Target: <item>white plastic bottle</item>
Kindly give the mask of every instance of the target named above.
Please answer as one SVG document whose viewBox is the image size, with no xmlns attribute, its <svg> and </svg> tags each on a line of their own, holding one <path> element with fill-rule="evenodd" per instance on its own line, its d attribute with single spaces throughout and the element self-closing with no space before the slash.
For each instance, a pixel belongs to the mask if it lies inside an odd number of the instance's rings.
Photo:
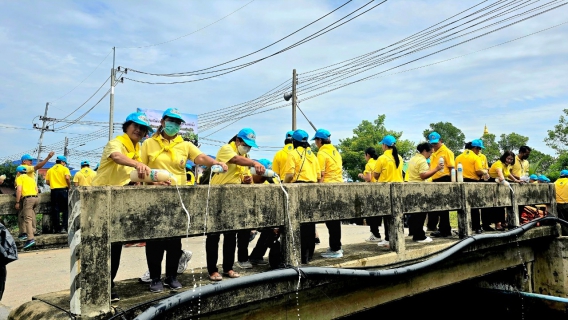
<svg viewBox="0 0 568 320">
<path fill-rule="evenodd" d="M 223 169 L 221 165 L 213 165 L 211 168 L 211 172 L 216 173 L 224 173 L 225 171 Z"/>
<path fill-rule="evenodd" d="M 145 177 L 143 180 L 138 177 L 138 173 L 135 169 L 130 172 L 130 178 L 132 182 L 164 182 L 170 180 L 172 176 L 170 172 L 166 170 L 160 169 L 151 169 L 150 174 Z"/>
<path fill-rule="evenodd" d="M 451 170 L 451 182 L 456 182 L 456 171 L 453 167 Z"/>
<path fill-rule="evenodd" d="M 273 178 L 277 175 L 276 174 L 273 170 L 267 169 L 266 169 L 264 173 L 265 174 L 262 174 L 263 177 L 272 178 Z M 250 167 L 250 171 L 252 175 L 257 175 L 256 171 L 254 167 Z"/>
<path fill-rule="evenodd" d="M 444 170 L 444 159 L 442 156 L 439 160 L 439 164 L 443 166 L 442 167 L 439 171 L 439 172 L 443 172 Z"/>
<path fill-rule="evenodd" d="M 463 167 L 460 161 L 457 166 L 457 182 L 463 182 Z"/>
</svg>

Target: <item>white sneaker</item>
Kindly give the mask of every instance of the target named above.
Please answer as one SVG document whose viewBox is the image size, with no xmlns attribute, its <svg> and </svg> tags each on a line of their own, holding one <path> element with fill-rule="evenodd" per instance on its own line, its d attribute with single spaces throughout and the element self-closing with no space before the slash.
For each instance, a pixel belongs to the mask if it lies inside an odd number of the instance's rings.
<svg viewBox="0 0 568 320">
<path fill-rule="evenodd" d="M 139 279 L 140 282 L 146 283 L 150 283 L 152 279 L 151 280 L 150 275 L 149 270 L 145 272 Z"/>
<path fill-rule="evenodd" d="M 364 240 L 367 242 L 374 242 L 376 243 L 381 241 L 381 237 L 376 237 L 371 233 L 370 237 Z"/>
<path fill-rule="evenodd" d="M 426 237 L 426 239 L 417 241 L 415 241 L 419 243 L 423 243 L 432 242 L 433 240 L 433 239 L 429 237 Z"/>
<path fill-rule="evenodd" d="M 376 244 L 380 247 L 388 247 L 389 245 L 389 241 L 383 240 L 380 241 Z"/>
<path fill-rule="evenodd" d="M 188 250 L 182 250 L 182 254 L 179 261 L 177 272 L 179 274 L 183 273 L 187 268 L 188 263 L 192 257 L 192 252 Z"/>
</svg>

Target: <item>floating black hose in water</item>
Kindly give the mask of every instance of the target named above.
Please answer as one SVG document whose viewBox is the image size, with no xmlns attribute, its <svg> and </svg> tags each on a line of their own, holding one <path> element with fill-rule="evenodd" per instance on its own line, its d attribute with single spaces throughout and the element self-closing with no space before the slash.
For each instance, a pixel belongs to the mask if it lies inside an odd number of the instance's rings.
<svg viewBox="0 0 568 320">
<path fill-rule="evenodd" d="M 543 217 L 545 218 L 536 219 L 528 223 L 506 232 L 495 234 L 476 235 L 468 237 L 435 257 L 422 262 L 407 266 L 385 270 L 375 271 L 321 267 L 294 268 L 274 270 L 235 279 L 225 282 L 221 282 L 204 286 L 194 290 L 189 290 L 175 295 L 165 299 L 145 311 L 135 318 L 137 320 L 148 320 L 160 315 L 178 306 L 192 301 L 196 299 L 218 294 L 255 284 L 294 279 L 298 277 L 298 273 L 305 277 L 314 276 L 324 277 L 328 278 L 333 277 L 339 277 L 372 278 L 396 276 L 410 273 L 430 267 L 446 259 L 477 241 L 488 239 L 493 239 L 506 238 L 520 235 L 532 228 L 545 221 L 554 221 L 562 224 L 568 226 L 568 222 L 556 217 Z"/>
</svg>

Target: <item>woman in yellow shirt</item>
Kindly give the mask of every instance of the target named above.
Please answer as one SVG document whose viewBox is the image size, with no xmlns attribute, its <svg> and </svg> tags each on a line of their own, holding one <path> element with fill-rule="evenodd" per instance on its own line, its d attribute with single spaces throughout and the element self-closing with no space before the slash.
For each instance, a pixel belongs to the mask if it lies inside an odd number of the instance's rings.
<svg viewBox="0 0 568 320">
<path fill-rule="evenodd" d="M 383 153 L 378 159 L 373 170 L 374 178 L 379 182 L 403 182 L 402 170 L 403 160 L 399 154 L 395 145 L 396 141 L 395 137 L 391 135 L 386 135 L 380 143 L 382 147 Z M 388 219 L 385 219 L 384 227 L 385 233 L 385 240 L 378 242 L 378 246 L 389 246 L 389 226 Z"/>
<path fill-rule="evenodd" d="M 489 174 L 492 179 L 498 179 L 498 183 L 502 183 L 505 181 L 521 182 L 517 179 L 511 174 L 512 165 L 513 167 L 515 160 L 515 154 L 511 151 L 505 151 L 498 161 L 497 161 L 491 166 L 489 170 Z M 488 224 L 483 223 L 485 224 L 481 227 L 486 231 L 505 231 L 501 224 L 505 223 L 505 213 L 503 208 L 498 208 L 494 209 L 490 209 L 490 214 L 493 218 L 492 220 L 495 224 L 495 229 L 491 228 Z"/>
<path fill-rule="evenodd" d="M 377 182 L 372 173 L 378 158 L 379 157 L 374 147 L 370 147 L 365 150 L 365 160 L 367 161 L 364 172 L 359 174 L 359 178 L 363 179 L 367 182 Z M 381 235 L 379 229 L 382 223 L 382 217 L 368 217 L 365 222 L 369 225 L 371 234 L 369 238 L 365 239 L 366 242 L 373 242 L 377 243 L 381 241 Z"/>
<path fill-rule="evenodd" d="M 172 181 L 152 184 L 167 185 L 186 185 L 186 160 L 191 160 L 195 163 L 210 166 L 218 164 L 226 170 L 227 166 L 223 163 L 215 160 L 202 153 L 192 142 L 184 141 L 179 133 L 183 120 L 178 110 L 174 108 L 169 108 L 163 114 L 160 127 L 152 137 L 144 141 L 141 148 L 141 162 L 153 169 L 163 169 L 169 171 L 172 175 Z M 146 258 L 151 279 L 150 292 L 162 292 L 165 284 L 173 290 L 181 289 L 182 285 L 177 279 L 178 264 L 182 253 L 182 246 L 181 237 L 168 240 L 146 242 Z M 161 278 L 161 265 L 165 250 L 166 252 L 166 277 L 163 284 Z"/>
</svg>

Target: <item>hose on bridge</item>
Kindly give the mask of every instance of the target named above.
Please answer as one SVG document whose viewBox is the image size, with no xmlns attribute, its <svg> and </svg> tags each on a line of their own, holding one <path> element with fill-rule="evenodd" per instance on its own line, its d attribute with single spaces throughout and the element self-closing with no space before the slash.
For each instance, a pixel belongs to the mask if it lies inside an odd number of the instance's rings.
<svg viewBox="0 0 568 320">
<path fill-rule="evenodd" d="M 546 221 L 556 222 L 568 227 L 568 222 L 556 217 L 543 217 L 532 221 L 509 231 L 497 234 L 474 235 L 464 239 L 432 258 L 412 265 L 384 270 L 374 271 L 320 267 L 303 267 L 273 270 L 224 282 L 207 285 L 195 290 L 189 290 L 166 298 L 137 316 L 134 320 L 149 320 L 161 315 L 174 308 L 192 301 L 214 295 L 261 283 L 296 279 L 299 273 L 303 278 L 314 277 L 337 278 L 384 278 L 407 274 L 428 268 L 445 260 L 476 242 L 491 239 L 501 239 L 520 235 Z"/>
</svg>

